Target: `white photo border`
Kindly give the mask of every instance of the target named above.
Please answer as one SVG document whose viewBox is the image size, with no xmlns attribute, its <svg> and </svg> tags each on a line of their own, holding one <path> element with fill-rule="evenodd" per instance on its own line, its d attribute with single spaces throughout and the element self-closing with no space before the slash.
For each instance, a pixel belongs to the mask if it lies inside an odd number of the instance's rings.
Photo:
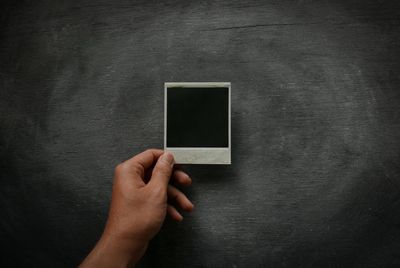
<svg viewBox="0 0 400 268">
<path fill-rule="evenodd" d="M 231 82 L 165 82 L 164 85 L 164 150 L 171 152 L 174 156 L 176 164 L 216 164 L 231 165 Z M 215 87 L 228 88 L 228 137 L 228 147 L 167 147 L 167 88 L 180 87 L 184 88 L 197 87 Z"/>
</svg>

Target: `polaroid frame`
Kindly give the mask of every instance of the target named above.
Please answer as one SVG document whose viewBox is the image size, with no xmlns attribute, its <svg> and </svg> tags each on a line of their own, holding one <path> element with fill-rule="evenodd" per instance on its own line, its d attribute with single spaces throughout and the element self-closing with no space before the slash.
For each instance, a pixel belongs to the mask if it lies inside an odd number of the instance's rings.
<svg viewBox="0 0 400 268">
<path fill-rule="evenodd" d="M 171 152 L 174 156 L 176 164 L 216 164 L 231 165 L 231 82 L 165 82 L 164 85 L 164 150 Z M 167 147 L 167 94 L 168 88 L 172 88 L 177 87 L 184 89 L 187 88 L 195 88 L 199 87 L 208 88 L 206 87 L 214 88 L 219 87 L 224 88 L 228 88 L 228 147 Z"/>
</svg>

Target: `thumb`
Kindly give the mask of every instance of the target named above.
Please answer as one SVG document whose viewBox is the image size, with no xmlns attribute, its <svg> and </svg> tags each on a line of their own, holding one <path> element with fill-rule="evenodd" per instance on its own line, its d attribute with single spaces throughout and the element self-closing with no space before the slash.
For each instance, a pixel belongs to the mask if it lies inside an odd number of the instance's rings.
<svg viewBox="0 0 400 268">
<path fill-rule="evenodd" d="M 166 189 L 168 185 L 173 169 L 174 162 L 174 158 L 172 154 L 168 152 L 164 152 L 159 158 L 153 170 L 151 178 L 149 184 L 154 186 L 157 185 Z"/>
</svg>

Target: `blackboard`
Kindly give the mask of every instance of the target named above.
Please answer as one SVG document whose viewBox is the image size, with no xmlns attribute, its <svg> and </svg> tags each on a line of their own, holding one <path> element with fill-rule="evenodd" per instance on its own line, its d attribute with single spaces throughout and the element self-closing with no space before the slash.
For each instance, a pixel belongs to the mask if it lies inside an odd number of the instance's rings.
<svg viewBox="0 0 400 268">
<path fill-rule="evenodd" d="M 138 267 L 392 267 L 400 265 L 400 1 L 305 1 L 119 1 L 1 1 L 0 37 L 0 267 L 72 267 L 78 265 L 98 239 L 105 222 L 110 199 L 113 170 L 118 163 L 147 148 L 163 146 L 163 83 L 167 81 L 228 81 L 232 83 L 232 166 L 186 166 L 195 183 L 186 191 L 195 204 L 195 210 L 181 224 L 167 220 L 162 230 L 154 240 Z"/>
</svg>

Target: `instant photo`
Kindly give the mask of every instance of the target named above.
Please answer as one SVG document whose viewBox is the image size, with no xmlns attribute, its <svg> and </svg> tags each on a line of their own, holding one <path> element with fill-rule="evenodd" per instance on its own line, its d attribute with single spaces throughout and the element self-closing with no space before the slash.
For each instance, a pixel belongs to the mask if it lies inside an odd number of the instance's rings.
<svg viewBox="0 0 400 268">
<path fill-rule="evenodd" d="M 173 153 L 177 163 L 194 164 L 230 164 L 231 160 L 230 137 L 230 96 L 231 84 L 226 82 L 204 83 L 171 82 L 165 84 L 165 149 Z"/>
</svg>

